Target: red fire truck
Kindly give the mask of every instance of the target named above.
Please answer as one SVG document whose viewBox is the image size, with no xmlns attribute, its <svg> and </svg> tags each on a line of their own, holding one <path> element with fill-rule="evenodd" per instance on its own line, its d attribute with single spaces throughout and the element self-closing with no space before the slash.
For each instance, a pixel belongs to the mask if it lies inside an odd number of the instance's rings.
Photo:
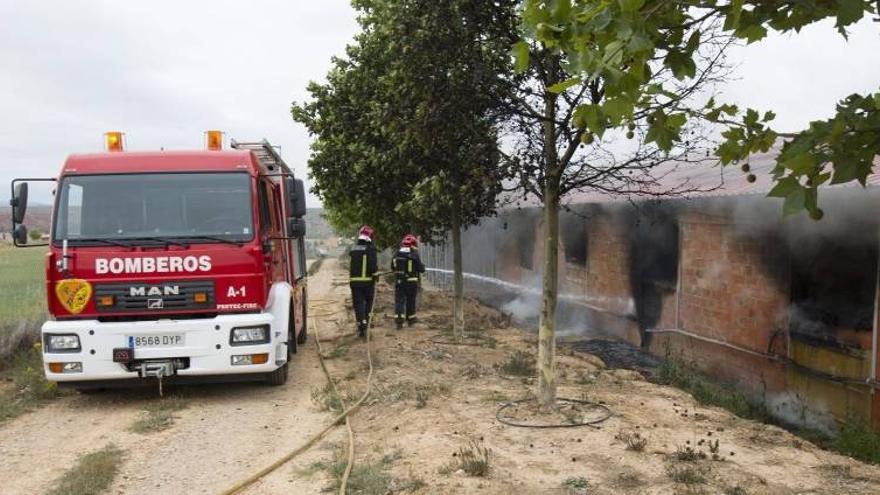
<svg viewBox="0 0 880 495">
<path fill-rule="evenodd" d="M 123 150 L 123 133 L 106 133 L 107 153 L 70 155 L 56 179 L 17 179 L 12 182 L 13 235 L 16 246 L 25 246 L 28 240 L 25 222 L 29 181 L 56 181 L 49 246 L 45 265 L 48 308 L 52 318 L 41 327 L 45 376 L 60 385 L 84 389 L 161 381 L 172 382 L 262 380 L 277 386 L 286 382 L 291 357 L 306 340 L 305 190 L 269 142 L 231 142 L 231 149 L 223 149 L 223 135 L 218 131 L 207 131 L 207 150 L 132 152 Z"/>
</svg>

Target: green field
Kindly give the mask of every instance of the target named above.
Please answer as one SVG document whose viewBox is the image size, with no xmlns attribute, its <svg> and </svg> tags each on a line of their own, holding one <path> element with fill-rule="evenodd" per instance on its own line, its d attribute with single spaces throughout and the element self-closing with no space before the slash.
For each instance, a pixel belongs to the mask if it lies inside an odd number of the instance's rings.
<svg viewBox="0 0 880 495">
<path fill-rule="evenodd" d="M 46 301 L 44 285 L 44 270 L 45 248 L 14 248 L 6 244 L 0 244 L 0 361 L 28 335 L 34 338 L 38 337 L 38 329 L 46 315 Z"/>
</svg>

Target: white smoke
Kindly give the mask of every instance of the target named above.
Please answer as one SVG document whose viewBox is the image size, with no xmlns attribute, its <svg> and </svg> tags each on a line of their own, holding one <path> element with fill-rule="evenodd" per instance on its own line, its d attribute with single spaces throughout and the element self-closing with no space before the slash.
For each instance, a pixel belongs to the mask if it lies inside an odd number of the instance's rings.
<svg viewBox="0 0 880 495">
<path fill-rule="evenodd" d="M 827 409 L 815 404 L 807 404 L 796 392 L 789 391 L 769 396 L 766 401 L 772 415 L 782 420 L 787 424 L 817 430 L 829 436 L 833 436 L 836 432 L 836 424 L 833 416 Z"/>
</svg>

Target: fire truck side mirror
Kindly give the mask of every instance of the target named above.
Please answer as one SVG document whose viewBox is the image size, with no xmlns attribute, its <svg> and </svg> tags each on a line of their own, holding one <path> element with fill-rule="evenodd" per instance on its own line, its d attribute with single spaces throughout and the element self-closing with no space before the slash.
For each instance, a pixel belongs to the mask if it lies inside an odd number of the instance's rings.
<svg viewBox="0 0 880 495">
<path fill-rule="evenodd" d="M 306 223 L 304 219 L 300 218 L 290 218 L 288 222 L 288 236 L 291 238 L 300 238 L 305 237 L 306 233 Z"/>
<path fill-rule="evenodd" d="M 12 208 L 12 219 L 14 224 L 21 224 L 24 220 L 27 207 L 28 195 L 28 182 L 13 182 L 13 195 L 10 204 Z"/>
<path fill-rule="evenodd" d="M 27 244 L 28 240 L 28 232 L 26 226 L 22 224 L 18 224 L 14 229 L 12 233 L 13 241 L 16 246 L 22 246 Z"/>
<path fill-rule="evenodd" d="M 304 185 L 302 179 L 297 179 L 288 182 L 289 213 L 291 217 L 303 217 L 306 213 L 306 201 Z"/>
</svg>

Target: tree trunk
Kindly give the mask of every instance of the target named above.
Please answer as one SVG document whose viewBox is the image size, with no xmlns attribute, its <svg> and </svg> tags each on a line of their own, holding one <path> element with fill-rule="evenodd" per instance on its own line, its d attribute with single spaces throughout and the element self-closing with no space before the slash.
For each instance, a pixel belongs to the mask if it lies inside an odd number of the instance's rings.
<svg viewBox="0 0 880 495">
<path fill-rule="evenodd" d="M 461 241 L 461 226 L 460 205 L 457 197 L 453 200 L 452 211 L 453 216 L 452 223 L 453 265 L 454 307 L 453 332 L 456 339 L 461 339 L 464 335 L 465 324 L 464 320 L 463 267 Z"/>
<path fill-rule="evenodd" d="M 554 406 L 556 401 L 557 375 L 555 349 L 555 318 L 557 305 L 558 287 L 558 211 L 560 200 L 560 188 L 561 174 L 556 145 L 556 115 L 557 95 L 545 90 L 544 103 L 544 145 L 545 175 L 544 196 L 543 200 L 545 236 L 543 278 L 542 306 L 540 315 L 538 341 L 538 399 L 541 409 L 546 410 Z M 552 86 L 556 81 L 556 59 L 548 63 L 546 87 Z"/>
</svg>

